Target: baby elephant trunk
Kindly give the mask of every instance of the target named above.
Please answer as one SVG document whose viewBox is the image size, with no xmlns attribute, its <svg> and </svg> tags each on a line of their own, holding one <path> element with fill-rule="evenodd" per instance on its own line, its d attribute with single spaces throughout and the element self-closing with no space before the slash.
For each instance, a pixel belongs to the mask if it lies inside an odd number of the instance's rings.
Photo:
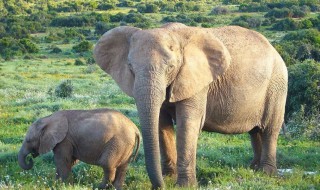
<svg viewBox="0 0 320 190">
<path fill-rule="evenodd" d="M 26 159 L 27 157 L 30 152 L 31 151 L 25 150 L 27 149 L 23 147 L 25 146 L 22 146 L 19 152 L 18 157 L 18 162 L 20 167 L 25 170 L 30 170 L 33 166 L 33 160 L 30 158 L 27 163 Z"/>
</svg>

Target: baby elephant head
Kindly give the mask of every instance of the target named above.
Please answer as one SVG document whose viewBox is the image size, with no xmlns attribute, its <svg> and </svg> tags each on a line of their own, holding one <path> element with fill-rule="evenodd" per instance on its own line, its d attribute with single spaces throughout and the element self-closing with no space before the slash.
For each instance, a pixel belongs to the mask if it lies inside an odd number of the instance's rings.
<svg viewBox="0 0 320 190">
<path fill-rule="evenodd" d="M 48 153 L 52 149 L 65 138 L 68 130 L 67 119 L 63 115 L 59 114 L 55 114 L 50 116 L 40 119 L 35 122 L 30 126 L 21 148 L 18 155 L 18 162 L 21 168 L 28 170 L 33 167 L 33 162 L 31 158 L 27 163 L 26 158 L 31 153 L 33 157 L 37 157 L 40 154 Z"/>
</svg>

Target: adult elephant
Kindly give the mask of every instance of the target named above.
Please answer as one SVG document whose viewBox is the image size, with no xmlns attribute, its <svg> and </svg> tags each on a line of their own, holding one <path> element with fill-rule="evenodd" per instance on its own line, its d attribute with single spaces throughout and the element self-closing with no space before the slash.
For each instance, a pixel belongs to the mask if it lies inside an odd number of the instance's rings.
<svg viewBox="0 0 320 190">
<path fill-rule="evenodd" d="M 262 170 L 269 174 L 276 173 L 276 149 L 278 135 L 283 122 L 287 89 L 287 69 L 282 59 L 265 37 L 254 31 L 235 26 L 207 29 L 186 26 L 178 23 L 172 23 L 159 28 L 144 30 L 126 26 L 114 28 L 103 35 L 96 45 L 94 51 L 95 60 L 104 71 L 110 74 L 124 92 L 135 99 L 139 115 L 143 137 L 146 165 L 148 174 L 154 189 L 164 185 L 162 174 L 168 175 L 177 173 L 177 185 L 185 186 L 197 184 L 195 171 L 197 139 L 201 129 L 208 131 L 230 134 L 249 132 L 254 150 L 254 157 L 251 166 Z M 173 120 L 176 122 L 176 141 L 174 137 Z M 161 154 L 162 168 L 160 162 L 160 152 Z"/>
</svg>

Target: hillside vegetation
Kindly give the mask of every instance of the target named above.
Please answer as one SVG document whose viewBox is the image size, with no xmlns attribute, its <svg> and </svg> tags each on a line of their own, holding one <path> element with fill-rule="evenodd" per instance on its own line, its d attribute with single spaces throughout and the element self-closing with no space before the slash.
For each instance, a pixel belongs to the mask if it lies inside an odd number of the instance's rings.
<svg viewBox="0 0 320 190">
<path fill-rule="evenodd" d="M 23 171 L 17 164 L 17 154 L 29 125 L 38 118 L 46 116 L 56 111 L 66 109 L 90 109 L 108 107 L 121 111 L 139 126 L 139 121 L 134 99 L 127 96 L 120 90 L 113 80 L 96 65 L 92 57 L 92 47 L 103 33 L 117 26 L 129 25 L 145 29 L 158 27 L 167 22 L 180 22 L 190 26 L 207 27 L 216 27 L 228 25 L 237 25 L 255 30 L 265 35 L 281 55 L 288 67 L 289 79 L 289 89 L 285 116 L 286 128 L 280 136 L 278 143 L 277 158 L 278 168 L 291 170 L 280 170 L 278 177 L 271 177 L 259 172 L 254 172 L 247 167 L 253 155 L 248 134 L 236 135 L 226 135 L 202 132 L 199 139 L 197 157 L 197 177 L 200 189 L 320 189 L 320 31 L 320 0 L 211 0 L 198 0 L 194 1 L 180 0 L 171 1 L 141 0 L 0 0 L 0 189 L 95 189 L 103 175 L 101 168 L 80 162 L 73 169 L 73 174 L 66 184 L 55 180 L 55 169 L 52 152 L 35 159 L 34 167 L 28 171 Z M 150 189 L 151 185 L 145 169 L 144 152 L 140 149 L 136 162 L 131 163 L 127 173 L 125 189 Z M 165 178 L 167 189 L 176 189 L 173 179 Z"/>
</svg>

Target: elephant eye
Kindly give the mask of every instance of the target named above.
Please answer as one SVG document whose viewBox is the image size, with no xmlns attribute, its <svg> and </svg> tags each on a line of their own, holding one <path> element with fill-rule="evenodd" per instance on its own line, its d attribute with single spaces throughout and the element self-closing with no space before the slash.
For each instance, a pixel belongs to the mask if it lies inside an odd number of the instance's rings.
<svg viewBox="0 0 320 190">
<path fill-rule="evenodd" d="M 166 71 L 168 72 L 166 73 L 169 73 L 173 71 L 174 67 L 174 65 L 169 64 L 167 67 Z"/>
<path fill-rule="evenodd" d="M 130 70 L 133 70 L 132 64 L 129 62 L 128 61 L 128 66 Z"/>
</svg>

